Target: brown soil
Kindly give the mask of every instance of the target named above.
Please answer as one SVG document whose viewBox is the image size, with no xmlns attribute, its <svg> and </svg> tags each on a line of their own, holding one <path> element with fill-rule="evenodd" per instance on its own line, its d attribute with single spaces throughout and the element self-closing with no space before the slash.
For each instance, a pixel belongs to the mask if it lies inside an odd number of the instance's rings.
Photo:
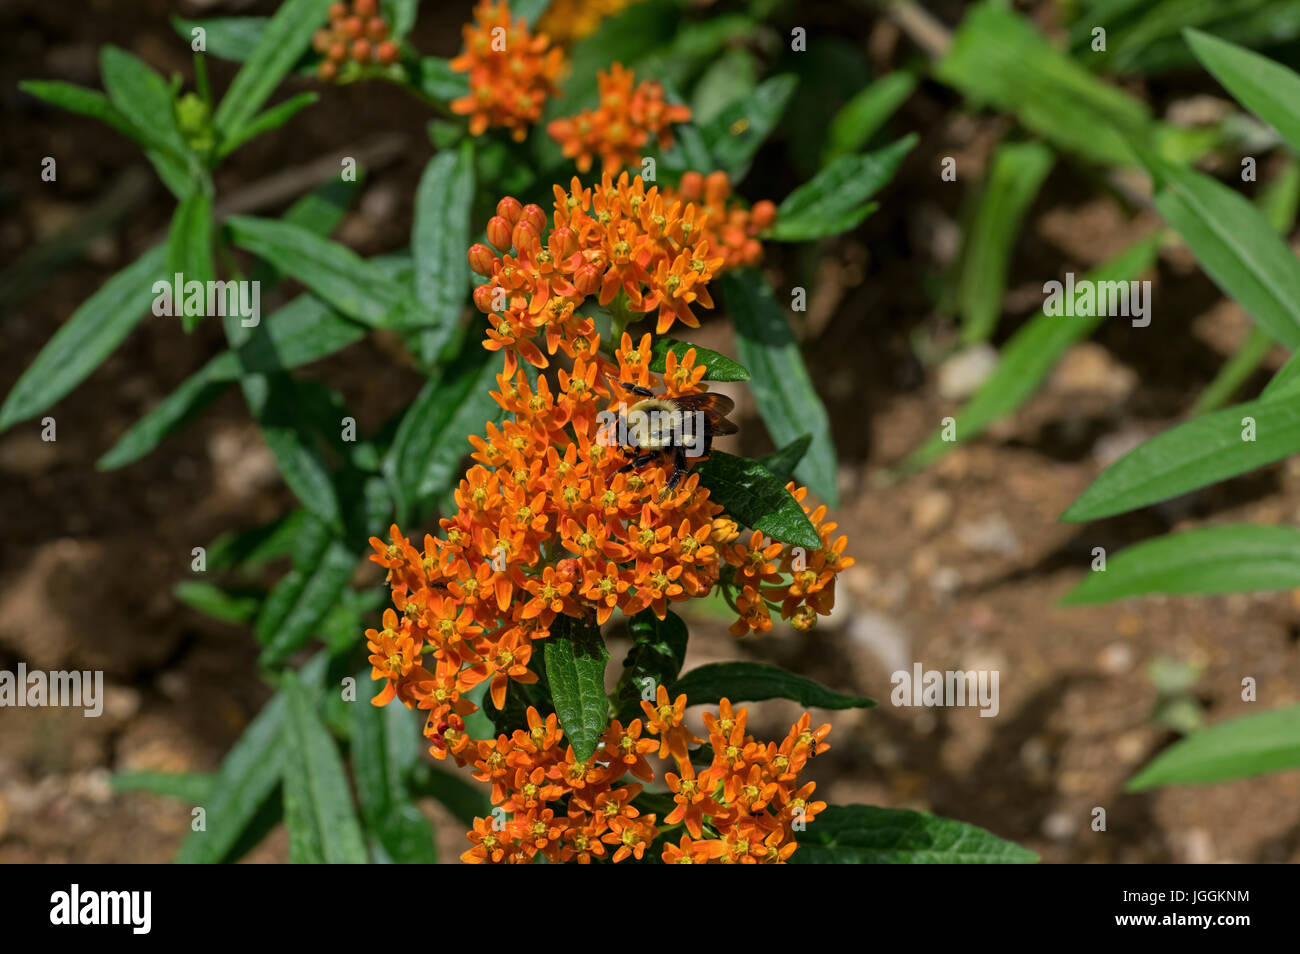
<svg viewBox="0 0 1300 954">
<path fill-rule="evenodd" d="M 1140 513 L 1079 527 L 1058 523 L 1060 514 L 1119 451 L 1177 421 L 1246 329 L 1246 318 L 1179 254 L 1166 254 L 1156 275 L 1155 322 L 1145 330 L 1115 322 L 1072 354 L 1016 417 L 906 482 L 885 475 L 958 405 L 938 395 L 938 363 L 954 348 L 951 323 L 936 316 L 924 289 L 949 258 L 962 196 L 1004 125 L 959 115 L 952 93 L 929 84 L 902 110 L 896 128 L 920 130 L 923 140 L 863 228 L 822 248 L 803 333 L 806 359 L 831 410 L 841 458 L 839 519 L 857 563 L 842 579 L 836 615 L 809 637 L 784 631 L 736 643 L 717 619 L 693 618 L 692 664 L 727 658 L 765 659 L 881 702 L 873 711 L 817 713 L 833 724 L 832 747 L 810 770 L 826 800 L 924 809 L 982 825 L 1057 862 L 1300 862 L 1300 772 L 1210 787 L 1123 794 L 1125 779 L 1176 737 L 1151 719 L 1158 695 L 1146 668 L 1162 656 L 1202 668 L 1194 698 L 1209 722 L 1300 701 L 1300 605 L 1291 594 L 1146 600 L 1104 608 L 1057 608 L 1055 602 L 1086 573 L 1093 546 L 1115 549 L 1195 520 L 1291 523 L 1300 517 L 1300 466 L 1279 466 Z M 211 770 L 266 698 L 250 633 L 191 612 L 170 595 L 197 545 L 284 512 L 292 502 L 235 391 L 145 459 L 118 472 L 98 473 L 94 462 L 129 425 L 223 346 L 215 327 L 187 336 L 168 320 L 146 320 L 91 378 L 54 408 L 58 441 L 41 442 L 36 421 L 0 434 L 0 490 L 5 526 L 0 562 L 0 668 L 103 669 L 109 692 L 102 719 L 56 709 L 5 709 L 0 721 L 0 861 L 158 862 L 171 858 L 188 827 L 189 807 L 159 797 L 111 792 L 108 774 L 126 769 Z M 50 4 L 13 2 L 1 16 L 5 161 L 0 169 L 0 251 L 7 262 L 79 218 L 122 177 L 144 166 L 133 146 L 91 122 L 38 107 L 15 89 L 19 78 L 58 78 L 98 87 L 97 46 L 114 41 L 167 71 L 188 72 L 188 52 L 166 25 L 171 3 L 100 0 L 88 17 L 59 16 Z M 403 246 L 410 224 L 409 200 L 430 149 L 422 129 L 429 115 L 397 90 L 368 86 L 333 90 L 286 129 L 236 154 L 218 179 L 223 197 L 273 174 L 397 131 L 408 138 L 397 159 L 374 172 L 339 237 L 365 256 Z M 1000 341 L 1037 306 L 1043 278 L 1093 265 L 1153 227 L 1153 219 L 1125 211 L 1062 159 L 1039 195 L 1016 251 Z M 141 253 L 166 227 L 173 201 L 156 182 L 117 225 L 5 313 L 0 386 L 6 392 L 54 330 L 94 288 Z M 421 381 L 370 341 L 309 370 L 343 391 L 365 432 L 411 399 Z M 929 669 L 997 669 L 1001 675 L 1001 713 L 890 706 L 889 673 L 916 660 Z M 424 51 L 447 54 L 459 43 L 459 10 L 424 11 L 415 41 Z M 880 69 L 901 53 L 892 27 L 863 15 L 854 26 Z M 798 713 L 793 703 L 753 706 L 755 731 L 777 736 Z M 776 198 L 794 182 L 771 149 L 744 192 L 770 185 Z M 777 289 L 789 287 L 802 264 L 794 247 L 775 247 L 769 261 Z M 742 452 L 771 449 L 741 390 Z M 433 806 L 445 859 L 464 849 L 460 824 Z M 288 847 L 279 829 L 248 860 L 283 861 Z M 946 191 L 935 182 L 940 156 L 957 156 L 961 180 Z M 726 349 L 726 323 L 711 321 L 696 339 Z M 58 182 L 39 181 L 41 157 L 58 156 Z M 1258 679 L 1258 703 L 1240 702 L 1241 679 Z M 1107 831 L 1090 829 L 1096 807 L 1107 810 Z M 218 66 L 213 81 L 221 89 L 232 71 Z M 203 15 L 246 11 L 224 3 Z"/>
</svg>

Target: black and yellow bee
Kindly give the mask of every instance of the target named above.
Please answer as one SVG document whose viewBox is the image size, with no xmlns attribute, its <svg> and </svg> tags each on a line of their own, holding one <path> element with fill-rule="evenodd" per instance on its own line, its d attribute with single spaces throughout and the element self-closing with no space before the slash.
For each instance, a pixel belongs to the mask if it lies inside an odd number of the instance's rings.
<svg viewBox="0 0 1300 954">
<path fill-rule="evenodd" d="M 656 396 L 652 390 L 626 382 L 619 382 L 623 389 L 642 398 L 627 410 L 621 431 L 625 436 L 623 450 L 632 459 L 616 472 L 625 473 L 671 455 L 673 469 L 665 487 L 669 491 L 675 489 L 687 472 L 688 449 L 696 457 L 705 457 L 710 453 L 714 436 L 734 434 L 740 428 L 725 416 L 734 409 L 734 400 L 724 395 L 712 392 L 674 397 Z M 702 426 L 696 429 L 693 422 L 702 422 Z"/>
</svg>

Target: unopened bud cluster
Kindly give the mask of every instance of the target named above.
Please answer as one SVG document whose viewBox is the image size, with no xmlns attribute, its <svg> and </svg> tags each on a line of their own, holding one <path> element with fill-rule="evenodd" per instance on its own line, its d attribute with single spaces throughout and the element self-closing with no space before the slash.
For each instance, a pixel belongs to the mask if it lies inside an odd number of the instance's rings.
<svg viewBox="0 0 1300 954">
<path fill-rule="evenodd" d="M 338 77 L 340 68 L 349 61 L 363 65 L 374 63 L 389 65 L 397 62 L 401 56 L 398 45 L 389 38 L 389 27 L 379 12 L 379 0 L 353 0 L 352 5 L 342 2 L 333 3 L 329 9 L 329 26 L 314 34 L 313 45 L 316 51 L 325 57 L 318 67 L 318 78 L 329 81 Z"/>
</svg>

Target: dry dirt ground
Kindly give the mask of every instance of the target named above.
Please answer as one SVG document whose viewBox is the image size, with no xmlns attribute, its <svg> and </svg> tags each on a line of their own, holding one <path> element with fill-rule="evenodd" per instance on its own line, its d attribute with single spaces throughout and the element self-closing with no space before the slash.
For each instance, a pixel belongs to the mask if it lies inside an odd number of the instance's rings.
<svg viewBox="0 0 1300 954">
<path fill-rule="evenodd" d="M 840 522 L 857 565 L 844 575 L 836 615 L 810 636 L 781 631 L 736 642 L 717 619 L 694 618 L 690 664 L 732 658 L 768 660 L 882 702 L 871 711 L 813 713 L 833 723 L 832 749 L 810 769 L 826 800 L 924 809 L 976 823 L 1037 850 L 1047 862 L 1300 862 L 1300 772 L 1210 787 L 1124 794 L 1124 781 L 1176 736 L 1152 719 L 1159 699 L 1148 666 L 1171 659 L 1199 669 L 1191 700 L 1209 722 L 1300 701 L 1300 604 L 1293 594 L 1145 600 L 1106 608 L 1057 608 L 1056 601 L 1086 573 L 1090 555 L 1203 519 L 1287 523 L 1300 519 L 1300 466 L 1283 465 L 1141 513 L 1074 528 L 1056 519 L 1109 460 L 1180 418 L 1248 324 L 1177 251 L 1161 257 L 1152 325 L 1145 330 L 1114 323 L 1071 352 L 1047 385 L 1012 419 L 908 481 L 889 481 L 889 470 L 953 409 L 952 322 L 937 316 L 925 289 L 951 257 L 962 191 L 936 188 L 938 157 L 953 154 L 974 178 L 1003 126 L 955 114 L 952 94 L 927 83 L 895 122 L 923 137 L 876 213 L 855 235 L 822 246 L 810 273 L 790 248 L 773 248 L 769 261 L 777 288 L 808 282 L 812 301 L 802 332 L 807 362 L 831 411 L 842 461 Z M 273 517 L 291 503 L 237 393 L 231 393 L 147 458 L 121 471 L 98 473 L 93 464 L 123 430 L 222 346 L 213 327 L 187 337 L 168 320 L 145 320 L 105 365 L 54 409 L 59 439 L 43 443 L 33 421 L 0 435 L 0 484 L 5 544 L 0 554 L 0 668 L 103 669 L 109 688 L 101 719 L 51 708 L 0 712 L 0 861 L 167 861 L 188 829 L 189 807 L 147 794 L 113 794 L 108 775 L 126 769 L 211 770 L 266 698 L 250 633 L 191 612 L 170 595 L 196 544 Z M 166 70 L 187 71 L 187 53 L 164 25 L 169 3 L 94 2 L 95 17 L 65 18 L 36 3 L 12 3 L 0 17 L 4 160 L 0 168 L 0 248 L 5 262 L 77 222 L 113 187 L 146 170 L 130 145 L 89 122 L 38 108 L 15 90 L 19 78 L 51 76 L 97 87 L 97 44 L 118 42 Z M 400 246 L 410 223 L 409 199 L 429 150 L 421 130 L 428 115 L 394 89 L 338 89 L 281 134 L 240 151 L 218 179 L 219 195 L 231 195 L 268 176 L 397 132 L 404 138 L 393 160 L 376 169 L 338 237 L 366 256 Z M 999 342 L 1040 303 L 1042 281 L 1099 262 L 1151 227 L 1062 161 L 1043 187 L 1018 246 Z M 5 313 L 0 385 L 5 392 L 73 307 L 165 230 L 171 201 L 156 184 L 135 192 L 122 217 Z M 412 398 L 421 381 L 380 344 L 364 343 L 309 370 L 343 391 L 364 432 Z M 918 661 L 928 669 L 999 670 L 1001 713 L 892 707 L 888 674 Z M 779 197 L 792 185 L 777 151 L 764 154 L 746 195 Z M 855 23 L 879 70 L 888 66 L 899 38 L 868 16 Z M 460 12 L 421 22 L 420 47 L 451 53 Z M 753 706 L 756 732 L 780 734 L 797 713 L 792 703 Z M 742 390 L 740 450 L 759 454 L 771 448 Z M 446 860 L 464 850 L 463 828 L 433 805 Z M 279 829 L 248 860 L 283 861 L 287 842 Z M 60 156 L 58 183 L 40 184 L 36 172 L 44 155 Z M 727 349 L 726 323 L 712 321 L 697 340 Z M 1259 703 L 1239 701 L 1244 676 L 1258 679 Z M 1107 831 L 1089 827 L 1096 807 L 1107 809 Z"/>
</svg>

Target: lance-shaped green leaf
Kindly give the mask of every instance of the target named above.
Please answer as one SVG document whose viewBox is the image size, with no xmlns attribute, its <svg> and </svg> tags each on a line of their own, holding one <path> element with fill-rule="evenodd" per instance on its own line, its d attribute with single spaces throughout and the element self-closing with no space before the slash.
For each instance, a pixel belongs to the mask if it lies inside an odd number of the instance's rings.
<svg viewBox="0 0 1300 954">
<path fill-rule="evenodd" d="M 389 25 L 392 36 L 400 38 L 409 33 L 416 20 L 418 10 L 419 0 L 381 0 L 381 12 L 385 21 Z M 512 16 L 521 16 L 512 6 Z"/>
<path fill-rule="evenodd" d="M 176 859 L 177 863 L 218 863 L 232 859 L 248 829 L 256 824 L 264 806 L 280 782 L 285 750 L 283 734 L 286 706 L 285 694 L 276 694 L 247 727 L 223 760 L 214 778 L 207 798 L 202 802 L 206 828 L 192 831 L 183 842 Z M 321 653 L 302 668 L 300 675 L 302 682 L 309 686 L 319 686 L 327 665 L 327 658 Z"/>
<path fill-rule="evenodd" d="M 449 488 L 456 476 L 457 465 L 471 449 L 465 435 L 480 432 L 485 422 L 496 418 L 500 410 L 490 394 L 499 367 L 492 354 L 471 341 L 460 358 L 446 367 L 441 376 L 428 382 L 405 413 L 395 435 L 385 469 L 393 484 L 401 512 L 409 514 Z"/>
<path fill-rule="evenodd" d="M 779 207 L 776 221 L 768 233 L 769 238 L 782 241 L 805 241 L 839 233 L 855 226 L 865 215 L 863 204 L 892 178 L 903 159 L 919 139 L 914 133 L 873 153 L 841 157 L 823 169 L 811 180 L 790 193 Z"/>
<path fill-rule="evenodd" d="M 796 834 L 799 846 L 790 858 L 792 864 L 952 864 L 1035 863 L 1039 858 L 1034 852 L 999 838 L 984 829 L 927 813 L 862 805 L 830 806 L 807 822 L 805 830 Z"/>
<path fill-rule="evenodd" d="M 358 560 L 357 554 L 347 547 L 328 524 L 313 515 L 307 518 L 295 546 L 292 566 L 267 597 L 255 624 L 255 634 L 265 648 L 262 661 L 269 665 L 277 664 L 311 638 L 325 616 L 339 600 Z"/>
<path fill-rule="evenodd" d="M 429 314 L 430 327 L 420 333 L 423 360 L 432 362 L 454 333 L 466 300 L 465 289 L 470 277 L 466 253 L 470 243 L 470 217 L 474 188 L 473 143 L 467 138 L 456 152 L 442 152 L 434 156 L 427 165 L 418 186 L 411 243 L 414 260 L 416 296 Z"/>
<path fill-rule="evenodd" d="M 1060 602 L 1064 604 L 1097 604 L 1147 594 L 1205 594 L 1290 589 L 1300 586 L 1300 529 L 1247 524 L 1204 528 L 1158 537 L 1132 546 L 1109 558 L 1105 570 L 1094 570 Z"/>
<path fill-rule="evenodd" d="M 967 345 L 988 340 L 995 329 L 1001 313 L 1011 254 L 1023 218 L 1053 164 L 1054 156 L 1050 148 L 1038 142 L 1003 143 L 994 153 L 986 180 L 968 221 L 956 290 L 958 307 L 962 321 L 962 340 Z"/>
<path fill-rule="evenodd" d="M 296 279 L 348 317 L 374 327 L 409 327 L 421 324 L 418 305 L 379 268 L 345 247 L 293 223 L 243 216 L 231 216 L 226 223 L 235 244 L 265 259 L 282 272 Z"/>
<path fill-rule="evenodd" d="M 591 757 L 606 726 L 609 715 L 609 701 L 604 690 L 604 672 L 609 656 L 598 627 L 560 614 L 554 621 L 544 647 L 545 672 L 560 725 L 578 760 L 584 762 Z"/>
<path fill-rule="evenodd" d="M 416 65 L 414 82 L 423 93 L 442 102 L 448 102 L 468 95 L 468 74 L 455 72 L 450 69 L 449 60 L 441 57 L 422 57 Z"/>
<path fill-rule="evenodd" d="M 1198 30 L 1188 29 L 1182 33 L 1196 57 L 1244 107 L 1264 121 L 1272 125 L 1293 148 L 1300 152 L 1300 75 L 1283 65 L 1257 53 Z"/>
<path fill-rule="evenodd" d="M 1126 785 L 1127 791 L 1137 791 L 1170 784 L 1209 784 L 1300 767 L 1300 706 L 1293 706 L 1226 721 L 1195 732 L 1163 751 Z"/>
<path fill-rule="evenodd" d="M 236 75 L 212 118 L 220 139 L 233 138 L 256 114 L 283 78 L 307 49 L 313 35 L 326 21 L 330 0 L 286 0 L 266 24 L 251 55 Z"/>
<path fill-rule="evenodd" d="M 223 139 L 217 151 L 218 158 L 225 157 L 247 142 L 265 133 L 283 126 L 299 112 L 319 99 L 319 95 L 313 92 L 299 94 L 266 110 L 239 128 L 239 130 Z"/>
<path fill-rule="evenodd" d="M 1061 317 L 1042 312 L 1018 330 L 1003 347 L 994 370 L 971 399 L 954 417 L 957 441 L 967 441 L 979 435 L 994 421 L 1009 415 L 1027 400 L 1070 346 L 1088 336 L 1104 319 L 1100 316 Z M 1086 275 L 1086 279 L 1096 284 L 1133 280 L 1155 264 L 1159 238 L 1152 236 L 1140 241 Z M 944 430 L 939 429 L 903 463 L 902 471 L 913 471 L 926 466 L 953 446 L 955 442 L 944 440 Z"/>
<path fill-rule="evenodd" d="M 201 804 L 207 800 L 211 792 L 215 776 L 211 773 L 187 772 L 128 771 L 115 773 L 110 779 L 110 785 L 113 791 L 122 793 L 144 791 L 153 794 L 176 798 L 192 804 Z"/>
<path fill-rule="evenodd" d="M 192 44 L 197 35 L 194 30 L 202 29 L 205 48 L 204 52 L 225 60 L 242 63 L 249 59 L 266 29 L 270 18 L 255 16 L 243 16 L 221 17 L 196 20 L 173 16 L 170 20 L 174 28 L 181 37 Z"/>
<path fill-rule="evenodd" d="M 209 582 L 197 580 L 184 580 L 175 585 L 173 593 L 179 601 L 204 614 L 227 623 L 240 624 L 249 622 L 257 614 L 262 602 L 261 593 L 238 592 L 221 587 Z"/>
<path fill-rule="evenodd" d="M 701 485 L 709 489 L 711 499 L 722 505 L 727 513 L 741 524 L 779 541 L 810 550 L 821 548 L 821 539 L 799 503 L 778 479 L 759 462 L 714 450 L 706 461 L 694 468 Z"/>
<path fill-rule="evenodd" d="M 101 50 L 100 61 L 102 78 L 109 98 L 117 109 L 144 138 L 146 144 L 172 153 L 179 158 L 186 157 L 187 151 L 176 121 L 171 90 L 164 79 L 136 56 L 115 46 L 107 45 Z"/>
<path fill-rule="evenodd" d="M 732 702 L 755 701 L 777 698 L 792 699 L 804 706 L 831 709 L 870 708 L 876 704 L 872 699 L 835 692 L 810 679 L 771 665 L 745 662 L 710 663 L 695 668 L 674 682 L 668 691 L 672 697 L 685 692 L 691 705 L 714 704 L 724 697 Z"/>
<path fill-rule="evenodd" d="M 750 378 L 749 372 L 734 360 L 713 350 L 687 342 L 661 337 L 653 343 L 653 357 L 649 369 L 658 373 L 666 372 L 667 353 L 674 353 L 680 362 L 691 349 L 695 351 L 695 367 L 703 366 L 707 369 L 704 379 L 718 381 L 744 381 Z"/>
<path fill-rule="evenodd" d="M 889 118 L 914 92 L 920 80 L 914 72 L 899 70 L 880 77 L 848 101 L 836 114 L 829 127 L 823 161 L 826 166 L 839 158 L 857 151 L 864 146 Z"/>
<path fill-rule="evenodd" d="M 1200 172 L 1145 156 L 1149 168 L 1159 185 L 1154 202 L 1166 221 L 1177 230 L 1216 285 L 1240 304 L 1271 337 L 1292 350 L 1300 349 L 1300 261 L 1274 231 L 1267 217 L 1243 196 Z"/>
<path fill-rule="evenodd" d="M 364 698 L 351 701 L 351 752 L 358 797 L 366 829 L 377 844 L 371 844 L 378 859 L 400 863 L 436 864 L 436 851 L 432 827 L 413 800 L 407 786 L 407 777 L 419 758 L 420 713 L 413 713 L 399 702 L 394 701 L 383 707 L 374 706 Z M 371 671 L 367 668 L 356 677 L 359 685 L 366 685 Z"/>
<path fill-rule="evenodd" d="M 15 384 L 0 408 L 0 430 L 33 416 L 53 404 L 73 389 L 111 353 L 149 309 L 154 299 L 154 283 L 164 279 L 166 246 L 158 246 L 109 280 L 79 307 L 44 347 Z"/>
<path fill-rule="evenodd" d="M 363 835 L 354 809 L 342 759 L 335 742 L 316 711 L 316 694 L 302 684 L 294 673 L 285 676 L 284 690 L 287 703 L 284 739 L 284 814 L 289 836 L 290 863 L 367 863 L 367 857 Z"/>
<path fill-rule="evenodd" d="M 720 168 L 728 173 L 733 183 L 743 179 L 748 170 L 754 155 L 773 130 L 797 85 L 797 77 L 787 74 L 770 78 L 755 88 L 752 94 L 726 107 L 701 130 L 705 145 Z"/>
<path fill-rule="evenodd" d="M 1230 407 L 1180 424 L 1140 445 L 1103 472 L 1061 518 L 1066 521 L 1077 522 L 1102 518 L 1155 503 L 1264 466 L 1300 450 L 1300 406 L 1289 393 Z"/>
<path fill-rule="evenodd" d="M 208 282 L 214 280 L 212 233 L 212 197 L 203 190 L 196 190 L 184 198 L 174 213 L 169 233 L 167 256 L 167 276 L 172 277 L 180 274 L 182 287 L 193 281 L 200 282 L 205 294 L 199 302 L 192 302 L 188 295 L 172 303 L 174 312 L 180 314 L 187 332 L 197 326 L 206 309 Z"/>
<path fill-rule="evenodd" d="M 721 280 L 726 306 L 736 328 L 737 359 L 751 372 L 751 390 L 760 413 L 774 442 L 781 446 L 805 434 L 811 434 L 814 442 L 795 475 L 832 507 L 838 504 L 837 459 L 826 409 L 818 397 L 783 308 L 778 304 L 768 283 L 758 270 L 744 269 L 726 273 Z"/>
<path fill-rule="evenodd" d="M 642 715 L 640 703 L 644 699 L 653 703 L 656 698 L 655 688 L 661 684 L 666 688 L 676 680 L 684 663 L 689 635 L 685 623 L 674 613 L 669 610 L 663 620 L 658 619 L 652 610 L 647 609 L 633 617 L 629 623 L 633 643 L 625 659 L 615 696 L 620 718 L 625 723 Z"/>
<path fill-rule="evenodd" d="M 254 571 L 273 560 L 291 555 L 295 543 L 308 516 L 306 509 L 297 509 L 266 523 L 242 530 L 226 531 L 214 538 L 206 548 L 206 571 L 219 572 L 241 567 Z"/>
</svg>

